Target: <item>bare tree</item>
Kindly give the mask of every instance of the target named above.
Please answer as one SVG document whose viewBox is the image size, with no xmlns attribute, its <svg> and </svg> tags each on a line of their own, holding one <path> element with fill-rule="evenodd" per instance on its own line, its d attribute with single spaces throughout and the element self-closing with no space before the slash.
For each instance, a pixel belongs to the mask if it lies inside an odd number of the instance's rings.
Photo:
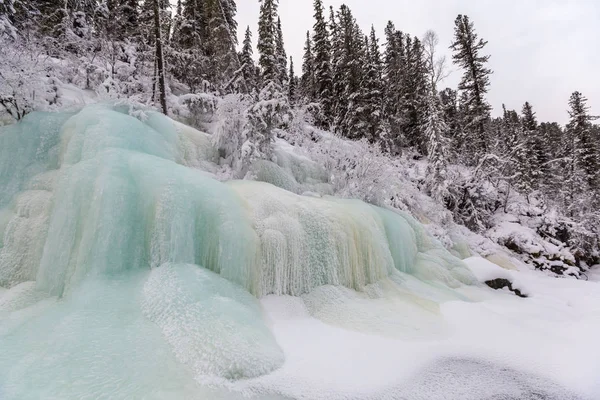
<svg viewBox="0 0 600 400">
<path fill-rule="evenodd" d="M 436 56 L 436 48 L 439 43 L 439 38 L 436 32 L 432 30 L 428 30 L 425 34 L 422 41 L 424 47 L 432 92 L 436 94 L 438 83 L 445 79 L 449 74 L 447 69 L 446 56 Z"/>
</svg>

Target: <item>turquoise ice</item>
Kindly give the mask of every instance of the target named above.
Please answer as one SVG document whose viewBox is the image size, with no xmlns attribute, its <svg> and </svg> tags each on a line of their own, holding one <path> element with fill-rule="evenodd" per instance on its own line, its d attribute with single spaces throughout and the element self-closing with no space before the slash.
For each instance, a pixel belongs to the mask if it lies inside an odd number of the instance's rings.
<svg viewBox="0 0 600 400">
<path fill-rule="evenodd" d="M 433 287 L 453 288 L 474 281 L 468 269 L 426 234 L 422 226 L 407 214 L 383 209 L 356 200 L 302 196 L 288 190 L 303 184 L 327 186 L 322 172 L 314 165 L 279 150 L 276 164 L 264 161 L 253 166 L 259 180 L 279 183 L 282 188 L 260 181 L 218 181 L 212 177 L 217 157 L 209 136 L 174 122 L 158 113 L 146 112 L 142 121 L 115 107 L 94 104 L 76 113 L 33 113 L 18 124 L 0 129 L 0 355 L 0 398 L 18 399 L 37 398 L 191 398 L 199 389 L 197 382 L 207 377 L 229 381 L 265 375 L 282 366 L 285 358 L 267 325 L 257 299 L 268 294 L 302 296 L 326 285 L 341 286 L 357 291 L 389 277 L 409 275 Z"/>
</svg>

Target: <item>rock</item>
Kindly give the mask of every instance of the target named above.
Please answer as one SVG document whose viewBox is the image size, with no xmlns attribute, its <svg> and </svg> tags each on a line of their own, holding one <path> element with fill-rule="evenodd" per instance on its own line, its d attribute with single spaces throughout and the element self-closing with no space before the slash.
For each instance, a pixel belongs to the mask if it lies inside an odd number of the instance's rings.
<svg viewBox="0 0 600 400">
<path fill-rule="evenodd" d="M 491 288 L 496 290 L 505 288 L 506 287 L 518 296 L 523 298 L 527 298 L 528 296 L 520 291 L 519 289 L 515 288 L 512 287 L 512 283 L 507 279 L 503 278 L 496 278 L 496 279 L 484 281 Z"/>
</svg>

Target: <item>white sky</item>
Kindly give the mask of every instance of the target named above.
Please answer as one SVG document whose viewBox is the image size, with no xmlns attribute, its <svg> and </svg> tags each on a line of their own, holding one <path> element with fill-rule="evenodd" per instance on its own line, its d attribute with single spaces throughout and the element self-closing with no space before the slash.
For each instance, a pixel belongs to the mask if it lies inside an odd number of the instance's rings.
<svg viewBox="0 0 600 400">
<path fill-rule="evenodd" d="M 450 86 L 455 88 L 461 75 L 452 64 L 448 47 L 452 40 L 454 20 L 459 13 L 466 14 L 471 18 L 480 37 L 489 41 L 486 50 L 491 56 L 489 64 L 494 73 L 491 78 L 491 88 L 488 99 L 494 108 L 494 115 L 500 114 L 502 102 L 509 108 L 520 110 L 525 101 L 531 102 L 540 121 L 567 122 L 567 101 L 572 91 L 579 90 L 588 98 L 593 113 L 600 115 L 600 0 L 360 0 L 323 0 L 327 10 L 331 4 L 337 9 L 343 2 L 349 6 L 364 32 L 374 25 L 382 43 L 384 26 L 391 19 L 399 30 L 421 37 L 427 29 L 434 29 L 440 37 L 439 51 L 447 54 L 450 68 L 454 71 L 441 87 Z M 280 0 L 279 12 L 282 22 L 286 50 L 294 59 L 296 71 L 300 72 L 306 30 L 312 29 L 313 0 Z M 240 45 L 247 25 L 251 27 L 255 45 L 259 5 L 258 0 L 237 0 Z"/>
</svg>

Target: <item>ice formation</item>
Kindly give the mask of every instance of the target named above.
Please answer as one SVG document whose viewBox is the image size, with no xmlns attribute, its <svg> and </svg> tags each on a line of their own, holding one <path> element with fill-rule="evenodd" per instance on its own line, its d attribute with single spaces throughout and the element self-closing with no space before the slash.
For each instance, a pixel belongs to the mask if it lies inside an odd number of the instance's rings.
<svg viewBox="0 0 600 400">
<path fill-rule="evenodd" d="M 401 288 L 404 294 L 433 313 L 440 298 L 459 296 L 450 289 L 476 281 L 466 266 L 433 240 L 410 215 L 380 208 L 355 200 L 298 195 L 303 185 L 327 185 L 324 175 L 315 165 L 279 150 L 276 163 L 262 162 L 252 166 L 261 180 L 280 184 L 281 188 L 265 182 L 247 181 L 220 182 L 212 177 L 217 157 L 208 136 L 151 111 L 138 120 L 117 107 L 95 104 L 75 113 L 32 113 L 21 123 L 0 130 L 0 308 L 0 398 L 82 398 L 85 391 L 95 398 L 158 398 L 170 396 L 192 398 L 195 382 L 203 377 L 233 380 L 268 374 L 284 364 L 284 354 L 272 335 L 257 298 L 270 294 L 304 296 L 317 315 L 335 312 L 326 301 L 320 309 L 318 292 L 347 298 L 342 292 L 365 293 L 373 299 L 386 294 L 374 288 L 383 281 Z"/>
</svg>

